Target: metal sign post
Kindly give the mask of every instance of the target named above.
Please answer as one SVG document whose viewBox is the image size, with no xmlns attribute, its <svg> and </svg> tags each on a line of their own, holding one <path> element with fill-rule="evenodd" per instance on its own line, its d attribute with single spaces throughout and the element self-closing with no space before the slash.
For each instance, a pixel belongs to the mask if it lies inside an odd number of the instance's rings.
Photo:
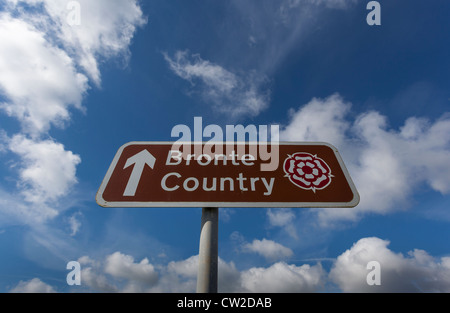
<svg viewBox="0 0 450 313">
<path fill-rule="evenodd" d="M 197 282 L 197 293 L 217 293 L 218 287 L 218 217 L 218 208 L 203 208 L 202 212 L 201 227 L 199 250 L 199 258 Z"/>
</svg>

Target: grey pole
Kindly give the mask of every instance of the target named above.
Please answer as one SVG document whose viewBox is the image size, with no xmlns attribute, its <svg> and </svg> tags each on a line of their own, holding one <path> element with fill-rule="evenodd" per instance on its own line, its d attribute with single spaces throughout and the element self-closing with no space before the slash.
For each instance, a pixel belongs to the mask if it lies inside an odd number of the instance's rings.
<svg viewBox="0 0 450 313">
<path fill-rule="evenodd" d="M 199 261 L 197 281 L 197 293 L 217 293 L 218 287 L 218 219 L 218 208 L 203 208 L 202 212 L 201 229 L 199 249 Z"/>
</svg>

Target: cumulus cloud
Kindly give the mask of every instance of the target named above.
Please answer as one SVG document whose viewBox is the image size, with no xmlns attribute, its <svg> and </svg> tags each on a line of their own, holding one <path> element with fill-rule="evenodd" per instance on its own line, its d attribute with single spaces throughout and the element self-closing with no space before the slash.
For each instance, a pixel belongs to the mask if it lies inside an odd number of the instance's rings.
<svg viewBox="0 0 450 313">
<path fill-rule="evenodd" d="M 190 82 L 193 87 L 203 98 L 207 102 L 212 104 L 215 110 L 226 113 L 233 117 L 250 116 L 256 116 L 265 109 L 267 108 L 269 100 L 269 92 L 263 88 L 266 83 L 266 79 L 262 76 L 255 73 L 234 73 L 221 66 L 202 59 L 199 55 L 191 55 L 186 51 L 177 51 L 172 58 L 166 52 L 164 55 L 165 60 L 167 61 L 170 69 L 179 77 Z"/>
<path fill-rule="evenodd" d="M 144 258 L 141 262 L 137 263 L 134 262 L 134 258 L 128 255 L 125 255 L 119 252 L 117 252 L 107 257 L 106 262 L 105 268 L 105 272 L 115 277 L 126 279 L 143 283 L 147 285 L 152 285 L 158 280 L 158 276 L 153 265 L 150 264 L 148 259 Z"/>
<path fill-rule="evenodd" d="M 78 259 L 81 266 L 81 280 L 82 286 L 86 287 L 93 291 L 102 292 L 112 293 L 116 293 L 120 291 L 119 287 L 117 287 L 105 273 L 105 260 L 95 260 L 87 256 L 84 256 Z"/>
<path fill-rule="evenodd" d="M 79 261 L 82 267 L 81 278 L 84 285 L 95 291 L 106 292 L 123 292 L 128 293 L 139 292 L 149 292 L 156 283 L 158 282 L 159 278 L 154 266 L 145 258 L 139 262 L 135 262 L 133 257 L 120 252 L 116 252 L 104 258 L 106 260 L 94 260 L 87 256 L 80 258 Z"/>
<path fill-rule="evenodd" d="M 79 25 L 69 25 L 68 18 L 71 13 L 67 6 L 67 2 L 54 0 L 35 0 L 31 1 L 7 0 L 6 10 L 0 14 L 0 39 L 3 43 L 0 49 L 0 91 L 7 99 L 0 106 L 7 114 L 18 119 L 22 125 L 25 132 L 35 137 L 50 130 L 50 126 L 63 126 L 65 122 L 70 121 L 70 108 L 82 110 L 81 102 L 88 89 L 88 76 L 95 84 L 100 85 L 99 61 L 120 55 L 124 56 L 128 55 L 128 47 L 137 27 L 146 24 L 141 11 L 135 0 L 124 0 L 111 2 L 106 0 L 93 1 L 83 0 L 79 1 L 81 22 Z"/>
<path fill-rule="evenodd" d="M 43 282 L 39 279 L 38 278 L 34 278 L 34 279 L 27 281 L 20 281 L 17 286 L 11 289 L 10 292 L 13 293 L 55 293 L 56 291 L 53 287 Z"/>
<path fill-rule="evenodd" d="M 0 91 L 8 100 L 0 104 L 0 109 L 2 109 L 10 116 L 17 118 L 21 123 L 26 132 L 34 135 L 48 131 L 51 125 L 61 125 L 69 119 L 69 109 L 73 107 L 81 110 L 82 95 L 87 91 L 87 77 L 77 72 L 73 61 L 66 52 L 51 44 L 46 39 L 46 34 L 27 22 L 13 17 L 3 12 L 0 16 L 0 39 L 3 43 L 0 47 Z"/>
<path fill-rule="evenodd" d="M 67 1 L 47 0 L 6 0 L 0 16 L 0 110 L 21 124 L 21 132 L 10 137 L 4 129 L 0 130 L 0 151 L 15 153 L 20 159 L 14 162 L 14 169 L 18 169 L 17 191 L 0 202 L 0 213 L 14 220 L 14 216 L 27 222 L 45 221 L 58 215 L 59 211 L 55 205 L 58 200 L 65 196 L 76 183 L 76 168 L 81 163 L 81 158 L 50 137 L 49 132 L 52 127 L 64 127 L 71 121 L 71 110 L 86 111 L 81 102 L 89 89 L 90 81 L 99 86 L 101 82 L 100 63 L 115 57 L 120 57 L 126 61 L 129 54 L 129 46 L 137 28 L 144 25 L 146 21 L 136 0 L 123 0 L 115 1 L 101 0 L 95 1 L 83 0 L 75 1 L 80 6 L 70 7 Z M 79 14 L 80 23 L 75 25 L 70 23 L 69 18 L 71 14 Z M 5 189 L 1 193 L 8 193 Z"/>
<path fill-rule="evenodd" d="M 44 203 L 55 200 L 63 195 L 77 182 L 76 175 L 76 166 L 81 162 L 81 158 L 70 151 L 66 151 L 63 145 L 52 140 L 36 141 L 27 138 L 21 135 L 16 135 L 11 140 L 9 146 L 10 150 L 20 156 L 22 160 L 20 171 L 20 184 L 23 184 L 22 192 L 28 202 L 37 203 Z"/>
<path fill-rule="evenodd" d="M 172 261 L 166 266 L 152 265 L 146 257 L 139 262 L 136 262 L 133 256 L 117 252 L 115 253 L 108 255 L 103 259 L 95 260 L 87 256 L 83 256 L 79 260 L 82 270 L 82 285 L 90 291 L 109 292 L 182 292 L 191 292 L 195 291 L 195 287 L 196 269 L 194 274 L 194 267 L 198 262 L 198 258 L 194 257 L 181 261 Z"/>
<path fill-rule="evenodd" d="M 90 291 L 111 292 L 170 292 L 185 293 L 195 292 L 198 267 L 198 255 L 179 261 L 172 261 L 165 265 L 154 265 L 149 263 L 147 258 L 137 263 L 132 256 L 116 252 L 100 260 L 95 260 L 87 256 L 80 258 L 82 285 Z M 312 265 L 289 265 L 283 262 L 277 262 L 266 268 L 251 268 L 247 270 L 239 271 L 233 262 L 227 262 L 219 257 L 218 268 L 218 276 L 219 292 L 310 292 L 322 290 L 325 274 L 320 264 Z"/>
<path fill-rule="evenodd" d="M 112 283 L 109 280 L 104 274 L 102 269 L 103 265 L 103 262 L 95 260 L 87 256 L 84 256 L 78 259 L 81 267 L 81 280 L 82 285 L 94 291 L 112 293 L 119 292 L 119 289 Z"/>
<path fill-rule="evenodd" d="M 161 275 L 157 287 L 152 291 L 163 292 L 196 292 L 198 264 L 198 255 L 182 260 L 178 261 L 172 261 L 166 266 L 160 268 Z M 219 274 L 224 262 L 219 258 L 219 262 L 218 264 L 219 270 Z"/>
<path fill-rule="evenodd" d="M 447 195 L 450 191 L 450 169 L 447 165 L 450 161 L 450 114 L 444 114 L 436 121 L 414 117 L 408 118 L 399 129 L 389 128 L 387 117 L 375 111 L 365 112 L 354 118 L 350 114 L 351 103 L 346 102 L 338 93 L 324 99 L 315 98 L 292 114 L 290 123 L 280 130 L 280 139 L 288 141 L 316 141 L 329 142 L 338 148 L 355 183 L 362 201 L 355 209 L 322 209 L 318 213 L 323 223 L 339 220 L 353 220 L 368 212 L 384 214 L 406 207 L 410 196 L 425 183 L 436 191 Z"/>
<path fill-rule="evenodd" d="M 332 267 L 328 273 L 320 263 L 299 265 L 282 262 L 276 262 L 266 267 L 254 267 L 242 270 L 238 270 L 233 262 L 227 262 L 219 258 L 219 275 L 218 279 L 220 292 L 278 293 L 295 292 L 322 292 L 335 285 L 343 292 L 450 292 L 450 257 L 434 258 L 423 250 L 415 249 L 405 256 L 388 249 L 389 241 L 373 237 L 361 239 L 334 260 Z M 198 256 L 193 256 L 184 260 L 170 262 L 166 265 L 154 265 L 150 273 L 156 271 L 159 275 L 153 274 L 154 280 L 143 280 L 134 275 L 123 275 L 111 270 L 110 282 L 106 285 L 108 289 L 120 291 L 130 291 L 129 286 L 136 285 L 141 287 L 134 291 L 161 292 L 195 292 L 198 263 Z M 372 261 L 378 261 L 381 266 L 381 286 L 371 286 L 367 284 L 367 277 L 371 270 L 367 268 L 367 264 Z M 150 265 L 134 262 L 132 257 L 117 253 L 107 256 L 107 260 L 114 256 L 123 263 L 140 268 L 136 273 L 146 276 L 149 272 L 143 269 Z M 97 262 L 96 275 L 102 279 L 104 291 L 106 267 L 105 263 Z M 121 286 L 116 278 L 127 278 L 126 286 Z"/>
<path fill-rule="evenodd" d="M 19 160 L 10 163 L 12 169 L 18 173 L 17 184 L 18 192 L 9 193 L 0 189 L 0 194 L 4 194 L 0 203 L 0 210 L 3 222 L 10 220 L 12 222 L 16 223 L 20 220 L 21 222 L 34 224 L 43 222 L 56 216 L 62 211 L 67 209 L 67 205 L 60 205 L 59 200 L 66 196 L 72 187 L 77 183 L 76 172 L 76 168 L 82 159 L 71 151 L 67 151 L 63 145 L 51 139 L 43 140 L 31 139 L 23 135 L 16 135 L 11 138 L 5 138 L 5 145 L 8 150 L 19 156 Z"/>
<path fill-rule="evenodd" d="M 269 293 L 273 292 L 280 293 L 285 293 L 312 292 L 316 292 L 321 290 L 323 286 L 325 272 L 320 264 L 311 266 L 306 264 L 301 266 L 289 265 L 283 262 L 278 262 L 267 268 L 252 268 L 243 272 L 241 278 L 241 283 L 243 288 L 246 292 L 263 293 Z"/>
<path fill-rule="evenodd" d="M 405 255 L 389 249 L 390 242 L 376 237 L 368 237 L 360 239 L 334 259 L 326 259 L 333 263 L 328 272 L 318 261 L 314 264 L 291 264 L 281 261 L 275 262 L 265 267 L 253 267 L 239 270 L 233 262 L 227 262 L 220 258 L 218 264 L 218 276 L 219 292 L 275 293 L 336 291 L 349 292 L 450 292 L 450 257 L 434 257 L 422 249 L 414 249 Z M 98 292 L 167 292 L 188 293 L 195 292 L 198 266 L 198 255 L 165 264 L 151 264 L 147 258 L 137 261 L 130 255 L 116 252 L 99 259 L 93 259 L 87 256 L 80 258 L 82 287 L 85 291 Z M 22 281 L 10 291 L 19 292 L 54 292 L 56 289 L 37 279 L 25 282 Z M 372 275 L 373 268 L 367 266 L 375 261 L 380 265 L 380 285 L 369 285 L 367 277 Z"/>
<path fill-rule="evenodd" d="M 288 208 L 282 208 L 278 209 L 267 209 L 267 215 L 270 226 L 275 227 L 280 227 L 284 229 L 293 239 L 298 239 L 297 231 L 296 231 L 294 223 L 296 216 L 292 209 Z"/>
<path fill-rule="evenodd" d="M 260 240 L 255 239 L 252 243 L 247 243 L 242 246 L 243 252 L 252 252 L 261 255 L 265 258 L 271 261 L 289 258 L 293 255 L 293 251 L 290 249 L 282 245 L 271 240 L 264 239 Z"/>
<path fill-rule="evenodd" d="M 352 247 L 339 256 L 333 266 L 329 275 L 331 280 L 338 285 L 341 290 L 345 292 L 450 292 L 450 257 L 445 257 L 438 259 L 431 256 L 424 250 L 416 249 L 410 252 L 405 256 L 400 253 L 396 253 L 388 249 L 389 241 L 380 239 L 375 237 L 364 238 L 355 243 Z M 377 261 L 380 265 L 380 271 L 381 277 L 379 286 L 371 286 L 366 282 L 368 273 L 367 264 L 372 261 Z"/>
<path fill-rule="evenodd" d="M 187 277 L 196 277 L 198 268 L 198 256 L 194 256 L 182 261 L 173 261 L 168 264 L 168 271 L 173 273 Z"/>
<path fill-rule="evenodd" d="M 79 6 L 68 6 L 68 2 L 55 0 L 8 0 L 12 10 L 17 10 L 22 14 L 22 18 L 37 26 L 41 29 L 52 34 L 55 38 L 49 38 L 50 42 L 54 43 L 58 41 L 64 45 L 64 49 L 72 56 L 74 60 L 96 84 L 100 83 L 101 77 L 99 65 L 103 59 L 119 56 L 127 57 L 129 53 L 128 49 L 137 27 L 144 26 L 146 22 L 141 9 L 136 0 L 122 0 L 113 2 L 106 0 L 91 1 L 87 0 L 80 0 L 76 1 Z M 21 6 L 31 6 L 40 11 L 39 17 L 26 10 L 20 10 Z M 79 23 L 73 24 L 70 20 L 74 18 L 74 14 L 79 16 Z"/>
<path fill-rule="evenodd" d="M 326 141 L 338 147 L 342 146 L 347 139 L 347 134 L 350 127 L 350 122 L 346 120 L 351 108 L 351 104 L 347 102 L 337 93 L 325 99 L 313 98 L 310 102 L 303 106 L 297 112 L 292 112 L 290 123 L 281 129 L 280 134 L 280 139 L 290 141 Z"/>
</svg>

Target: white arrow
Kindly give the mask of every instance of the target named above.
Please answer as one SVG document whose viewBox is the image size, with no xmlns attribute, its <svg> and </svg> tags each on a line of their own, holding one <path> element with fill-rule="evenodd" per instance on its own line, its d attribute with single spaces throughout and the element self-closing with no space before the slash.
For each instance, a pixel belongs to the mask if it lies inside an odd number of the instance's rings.
<svg viewBox="0 0 450 313">
<path fill-rule="evenodd" d="M 128 159 L 124 167 L 124 170 L 134 164 L 133 170 L 131 174 L 123 196 L 135 196 L 137 188 L 143 172 L 144 168 L 146 164 L 153 169 L 156 161 L 156 158 L 146 150 L 144 150 L 139 153 Z"/>
</svg>

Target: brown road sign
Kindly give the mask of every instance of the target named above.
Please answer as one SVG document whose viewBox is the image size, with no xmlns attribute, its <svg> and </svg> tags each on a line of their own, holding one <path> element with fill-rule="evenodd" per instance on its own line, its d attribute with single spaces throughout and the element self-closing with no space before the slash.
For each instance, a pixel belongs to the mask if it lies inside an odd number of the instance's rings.
<svg viewBox="0 0 450 313">
<path fill-rule="evenodd" d="M 120 147 L 98 191 L 96 200 L 99 205 L 105 207 L 355 207 L 359 202 L 359 195 L 343 162 L 336 148 L 326 143 L 295 143 L 285 142 L 277 144 L 229 143 L 185 143 L 163 142 L 132 142 Z"/>
</svg>

